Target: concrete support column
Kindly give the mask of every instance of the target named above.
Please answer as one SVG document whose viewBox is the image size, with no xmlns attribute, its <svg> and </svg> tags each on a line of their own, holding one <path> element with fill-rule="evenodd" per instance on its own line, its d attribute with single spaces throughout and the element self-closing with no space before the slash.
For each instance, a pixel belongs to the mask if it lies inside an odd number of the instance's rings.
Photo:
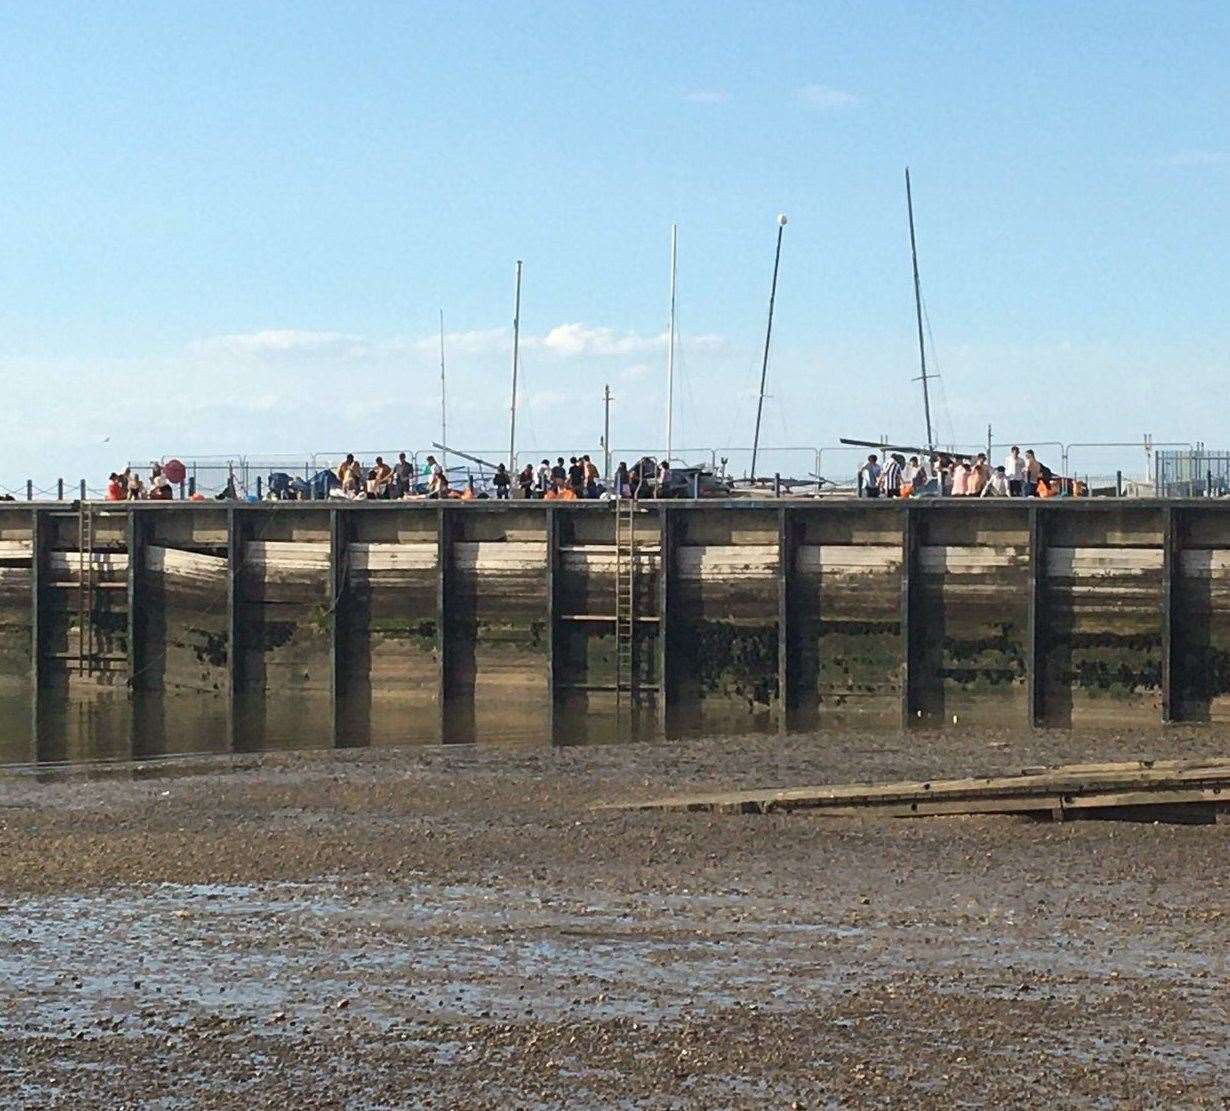
<svg viewBox="0 0 1230 1111">
<path fill-rule="evenodd" d="M 1027 718 L 1029 727 L 1041 727 L 1044 721 L 1044 687 L 1045 671 L 1044 658 L 1046 638 L 1045 619 L 1046 597 L 1046 538 L 1044 512 L 1035 501 L 1028 506 L 1029 562 L 1029 576 L 1026 645 Z"/>
<path fill-rule="evenodd" d="M 437 508 L 437 581 L 436 614 L 437 693 L 440 742 L 447 743 L 450 737 L 448 706 L 449 612 L 449 592 L 452 567 L 452 515 L 448 511 L 445 503 L 441 502 Z"/>
<path fill-rule="evenodd" d="M 31 759 L 35 762 L 39 761 L 41 750 L 41 688 L 43 684 L 44 628 L 44 603 L 48 540 L 50 521 L 37 508 L 31 511 L 30 625 L 31 629 L 30 662 Z"/>
<path fill-rule="evenodd" d="M 140 683 L 141 671 L 144 665 L 143 652 L 144 632 L 141 617 L 144 554 L 147 535 L 146 521 L 142 513 L 129 506 L 126 524 L 127 578 L 127 671 L 130 700 L 134 699 Z"/>
<path fill-rule="evenodd" d="M 556 585 L 560 551 L 558 523 L 558 515 L 552 504 L 544 508 L 544 525 L 546 546 L 545 589 L 545 610 L 544 629 L 547 684 L 547 708 L 546 726 L 548 743 L 554 745 L 556 741 L 556 707 L 557 685 L 556 650 L 557 609 Z"/>
<path fill-rule="evenodd" d="M 332 724 L 331 736 L 334 748 L 345 744 L 344 731 L 343 696 L 341 676 L 342 644 L 342 631 L 346 628 L 342 612 L 344 606 L 347 577 L 347 549 L 349 517 L 335 506 L 329 510 L 330 553 L 328 579 L 328 628 L 330 665 L 329 683 Z"/>
<path fill-rule="evenodd" d="M 238 747 L 241 707 L 240 694 L 243 682 L 239 645 L 238 598 L 238 578 L 243 560 L 243 516 L 232 506 L 227 508 L 227 586 L 226 609 L 227 655 L 227 737 L 229 751 L 236 751 Z"/>
<path fill-rule="evenodd" d="M 915 510 L 906 498 L 901 504 L 902 524 L 902 559 L 899 613 L 901 648 L 900 694 L 901 698 L 901 726 L 903 730 L 910 728 L 915 716 L 914 680 L 915 628 L 914 615 L 917 589 L 918 565 L 918 523 Z"/>
<path fill-rule="evenodd" d="M 789 731 L 794 702 L 791 661 L 792 656 L 791 613 L 794 593 L 793 584 L 795 565 L 795 522 L 789 509 L 782 507 L 778 512 L 778 673 L 778 689 L 777 712 L 779 733 L 783 734 Z"/>
<path fill-rule="evenodd" d="M 1180 687 L 1177 674 L 1175 610 L 1178 598 L 1181 542 L 1181 513 L 1168 504 L 1162 511 L 1162 550 L 1163 554 L 1161 616 L 1161 718 L 1164 725 L 1181 720 L 1181 713 L 1176 695 Z"/>
<path fill-rule="evenodd" d="M 144 551 L 147 534 L 147 521 L 142 513 L 129 506 L 126 521 L 127 578 L 126 609 L 128 710 L 128 750 L 130 758 L 135 759 L 140 755 L 142 726 L 142 672 L 145 666 L 144 642 L 146 638 L 142 616 L 142 591 L 144 564 Z"/>
<path fill-rule="evenodd" d="M 670 711 L 674 701 L 675 688 L 670 649 L 673 632 L 675 561 L 674 555 L 676 522 L 674 513 L 661 503 L 657 507 L 660 535 L 660 556 L 658 582 L 658 679 L 659 685 L 657 705 L 658 729 L 663 736 L 667 735 L 671 719 Z"/>
</svg>

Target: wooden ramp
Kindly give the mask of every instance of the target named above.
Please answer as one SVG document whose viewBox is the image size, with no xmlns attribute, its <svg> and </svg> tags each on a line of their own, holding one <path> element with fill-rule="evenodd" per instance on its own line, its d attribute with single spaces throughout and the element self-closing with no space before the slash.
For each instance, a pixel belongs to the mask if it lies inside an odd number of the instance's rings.
<svg viewBox="0 0 1230 1111">
<path fill-rule="evenodd" d="M 836 816 L 912 817 L 967 814 L 1018 813 L 1048 814 L 1057 820 L 1119 810 L 1127 817 L 1146 807 L 1159 812 L 1176 807 L 1191 807 L 1186 820 L 1212 820 L 1230 804 L 1230 756 L 1204 760 L 1140 760 L 1131 762 L 1028 768 L 1018 773 L 995 777 L 873 784 L 856 784 L 749 790 L 671 797 L 633 803 L 609 804 L 602 809 L 639 810 L 645 809 L 747 813 L 805 810 Z"/>
</svg>

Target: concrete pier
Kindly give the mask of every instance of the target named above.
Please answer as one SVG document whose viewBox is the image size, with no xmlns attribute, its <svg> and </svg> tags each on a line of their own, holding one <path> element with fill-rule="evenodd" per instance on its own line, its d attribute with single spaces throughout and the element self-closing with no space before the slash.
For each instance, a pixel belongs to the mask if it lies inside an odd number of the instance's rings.
<svg viewBox="0 0 1230 1111">
<path fill-rule="evenodd" d="M 83 560 L 77 509 L 56 505 L 0 505 L 0 760 L 13 761 L 318 746 L 485 741 L 570 744 L 642 736 L 952 725 L 1126 727 L 1230 719 L 1230 505 L 1211 500 L 911 500 L 646 502 L 636 519 L 632 696 L 617 693 L 615 514 L 608 503 L 128 503 L 92 505 L 93 539 Z"/>
</svg>

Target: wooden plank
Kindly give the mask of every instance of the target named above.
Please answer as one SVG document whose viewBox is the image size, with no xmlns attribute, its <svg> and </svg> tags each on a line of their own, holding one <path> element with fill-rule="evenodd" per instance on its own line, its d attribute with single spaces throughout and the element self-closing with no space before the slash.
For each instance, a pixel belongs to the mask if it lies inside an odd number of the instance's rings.
<svg viewBox="0 0 1230 1111">
<path fill-rule="evenodd" d="M 1207 801 L 1203 792 L 1219 792 L 1221 798 L 1230 798 L 1230 756 L 1213 760 L 1161 762 L 1161 766 L 1144 766 L 1138 761 L 1119 765 L 1055 767 L 1044 772 L 994 777 L 873 784 L 843 784 L 726 792 L 667 798 L 616 806 L 620 809 L 787 809 L 832 809 L 849 806 L 868 813 L 884 807 L 898 807 L 914 812 L 935 812 L 940 804 L 953 813 L 1016 809 L 1050 809 L 1056 799 L 1061 806 L 1074 806 L 1072 799 L 1141 793 L 1147 795 L 1200 793 L 1200 800 Z M 1125 805 L 1120 800 L 1106 805 Z"/>
<path fill-rule="evenodd" d="M 744 545 L 687 545 L 678 547 L 676 554 L 676 575 L 683 580 L 713 580 L 736 578 L 742 581 L 751 578 L 771 578 L 776 576 L 779 553 L 778 544 L 748 544 Z"/>
<path fill-rule="evenodd" d="M 855 575 L 881 572 L 885 573 L 896 572 L 900 566 L 902 552 L 900 542 L 891 545 L 875 544 L 849 544 L 799 545 L 796 557 L 797 573 L 811 575 L 829 574 L 842 575 Z"/>
<path fill-rule="evenodd" d="M 1088 578 L 1133 575 L 1162 570 L 1163 557 L 1161 548 L 1115 547 L 1064 547 L 1057 546 L 1046 549 L 1046 566 L 1048 577 Z"/>
</svg>

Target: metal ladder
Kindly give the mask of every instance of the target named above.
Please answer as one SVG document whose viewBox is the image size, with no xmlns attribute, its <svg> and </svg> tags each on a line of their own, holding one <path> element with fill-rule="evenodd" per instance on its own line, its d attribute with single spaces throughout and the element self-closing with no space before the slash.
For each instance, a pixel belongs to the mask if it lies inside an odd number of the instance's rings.
<svg viewBox="0 0 1230 1111">
<path fill-rule="evenodd" d="M 615 557 L 616 693 L 617 714 L 621 716 L 626 713 L 634 701 L 636 690 L 635 661 L 635 629 L 636 541 L 635 532 L 636 508 L 634 499 L 618 498 L 615 504 Z"/>
</svg>

